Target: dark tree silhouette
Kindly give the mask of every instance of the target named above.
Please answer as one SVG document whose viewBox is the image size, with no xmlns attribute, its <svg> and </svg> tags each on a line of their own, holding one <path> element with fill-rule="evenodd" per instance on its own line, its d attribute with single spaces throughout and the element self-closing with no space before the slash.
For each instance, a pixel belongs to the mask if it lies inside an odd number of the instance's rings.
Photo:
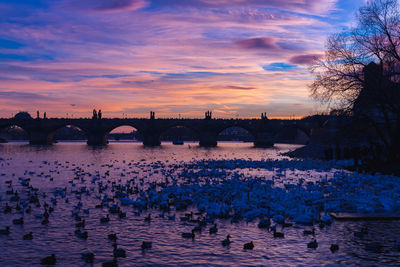
<svg viewBox="0 0 400 267">
<path fill-rule="evenodd" d="M 327 41 L 325 56 L 312 65 L 311 70 L 315 75 L 315 79 L 310 88 L 312 97 L 337 108 L 349 111 L 366 120 L 374 126 L 382 142 L 387 149 L 389 159 L 398 158 L 398 152 L 400 148 L 400 39 L 400 7 L 397 0 L 374 0 L 359 9 L 356 15 L 357 25 L 350 29 L 330 36 Z"/>
</svg>

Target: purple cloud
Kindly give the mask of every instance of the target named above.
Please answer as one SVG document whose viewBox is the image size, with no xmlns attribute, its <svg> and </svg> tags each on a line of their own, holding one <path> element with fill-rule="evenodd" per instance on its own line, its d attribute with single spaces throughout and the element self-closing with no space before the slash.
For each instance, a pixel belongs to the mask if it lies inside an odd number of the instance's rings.
<svg viewBox="0 0 400 267">
<path fill-rule="evenodd" d="M 65 2 L 67 6 L 77 8 L 82 8 L 88 10 L 103 12 L 112 12 L 127 11 L 136 10 L 144 7 L 148 5 L 147 0 L 89 0 L 85 1 L 77 0 L 69 0 Z"/>
<path fill-rule="evenodd" d="M 273 38 L 265 37 L 261 37 L 257 38 L 254 38 L 237 41 L 236 42 L 236 43 L 240 48 L 245 49 L 265 49 L 269 50 L 278 48 Z"/>
<path fill-rule="evenodd" d="M 299 64 L 306 65 L 311 63 L 319 59 L 323 55 L 315 54 L 307 54 L 305 55 L 301 55 L 295 56 L 290 58 L 289 61 L 290 62 L 294 64 Z"/>
<path fill-rule="evenodd" d="M 317 1 L 311 0 L 306 0 L 302 1 L 296 0 L 217 0 L 219 1 L 213 0 L 167 0 L 169 1 L 161 0 L 152 0 L 152 2 L 158 5 L 181 6 L 208 7 L 214 8 L 242 6 L 249 6 L 277 8 L 285 9 L 295 11 L 320 11 L 330 9 L 334 7 L 336 0 L 321 0 Z"/>
</svg>

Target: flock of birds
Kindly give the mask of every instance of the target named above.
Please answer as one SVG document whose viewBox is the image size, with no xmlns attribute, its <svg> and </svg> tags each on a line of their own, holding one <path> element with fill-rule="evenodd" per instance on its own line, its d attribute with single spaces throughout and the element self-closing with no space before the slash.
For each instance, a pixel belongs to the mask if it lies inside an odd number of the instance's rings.
<svg viewBox="0 0 400 267">
<path fill-rule="evenodd" d="M 48 174 L 25 170 L 23 178 L 10 173 L 0 173 L 4 180 L 5 186 L 0 188 L 0 198 L 3 215 L 13 216 L 12 223 L 16 227 L 25 223 L 24 217 L 32 214 L 45 228 L 51 225 L 53 212 L 61 202 L 71 204 L 71 221 L 75 226 L 74 236 L 85 241 L 90 237 L 86 229 L 87 223 L 86 218 L 94 208 L 104 211 L 104 216 L 98 218 L 98 224 L 107 225 L 114 215 L 122 220 L 127 217 L 125 210 L 128 206 L 133 208 L 137 217 L 144 212 L 149 212 L 143 219 L 146 223 L 152 221 L 151 214 L 158 210 L 160 217 L 187 223 L 193 227 L 191 231 L 180 233 L 183 239 L 196 239 L 197 234 L 206 231 L 211 235 L 218 233 L 218 226 L 215 221 L 219 218 L 228 219 L 233 223 L 243 220 L 249 221 L 258 220 L 258 228 L 268 230 L 273 238 L 285 238 L 284 229 L 291 227 L 295 224 L 307 226 L 302 235 L 313 237 L 304 243 L 307 248 L 314 249 L 319 248 L 314 225 L 322 229 L 333 222 L 327 211 L 342 211 L 392 209 L 400 206 L 400 185 L 389 177 L 379 183 L 375 176 L 337 171 L 332 178 L 322 177 L 314 182 L 299 178 L 296 184 L 283 183 L 279 186 L 279 180 L 289 172 L 322 168 L 319 164 L 311 165 L 295 161 L 256 161 L 236 159 L 226 160 L 193 161 L 188 163 L 168 164 L 164 162 L 123 162 L 126 167 L 121 170 L 119 177 L 112 177 L 109 169 L 120 171 L 111 163 L 100 166 L 109 170 L 103 173 L 85 171 L 85 163 L 80 166 L 67 162 L 63 163 L 44 161 L 40 165 L 53 167 Z M 46 179 L 50 183 L 54 181 L 62 168 L 69 169 L 73 175 L 65 187 L 52 187 L 47 191 L 32 185 L 36 176 Z M 102 266 L 118 266 L 118 259 L 127 257 L 127 252 L 118 245 L 118 237 L 116 233 L 108 233 L 107 238 L 111 243 L 112 259 L 102 262 Z M 234 170 L 239 169 L 264 169 L 274 174 L 268 179 L 261 177 L 249 177 Z M 52 254 L 39 260 L 42 265 L 56 265 L 58 256 Z M 87 263 L 94 263 L 96 255 L 89 251 L 81 254 L 82 260 Z M 144 239 L 139 247 L 144 251 L 152 248 L 154 242 Z M 11 225 L 3 225 L 0 231 L 0 236 L 8 236 L 12 231 Z M 97 203 L 91 206 L 85 205 L 82 200 L 82 196 L 90 197 Z M 222 247 L 229 247 L 233 243 L 229 234 L 221 242 Z M 35 233 L 28 231 L 21 238 L 27 242 L 34 239 Z M 245 251 L 255 249 L 255 244 L 251 241 L 241 245 Z M 369 233 L 367 228 L 354 233 L 355 237 L 362 238 Z M 339 250 L 338 243 L 332 243 L 330 249 L 333 253 Z M 146 177 L 138 177 L 138 168 L 146 173 Z M 5 159 L 0 159 L 1 165 L 8 164 Z M 381 248 L 380 244 L 375 244 L 376 251 Z M 373 195 L 374 203 L 370 203 Z"/>
</svg>

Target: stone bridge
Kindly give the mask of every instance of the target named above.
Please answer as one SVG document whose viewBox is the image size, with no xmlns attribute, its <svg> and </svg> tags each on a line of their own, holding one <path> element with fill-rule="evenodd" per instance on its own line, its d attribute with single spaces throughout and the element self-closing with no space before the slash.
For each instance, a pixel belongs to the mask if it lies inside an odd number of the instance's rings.
<svg viewBox="0 0 400 267">
<path fill-rule="evenodd" d="M 157 146 L 161 145 L 160 136 L 169 129 L 177 126 L 186 127 L 196 132 L 199 138 L 199 146 L 212 147 L 217 145 L 217 140 L 219 133 L 228 128 L 233 127 L 239 127 L 248 131 L 254 137 L 254 147 L 270 147 L 274 145 L 274 137 L 276 133 L 289 127 L 299 129 L 309 135 L 311 129 L 320 127 L 317 122 L 306 120 L 282 120 L 268 119 L 264 113 L 260 119 L 213 119 L 210 112 L 206 112 L 206 117 L 203 119 L 156 119 L 152 111 L 149 119 L 139 118 L 127 118 L 123 119 L 117 118 L 95 118 L 91 119 L 87 118 L 76 119 L 60 118 L 20 118 L 0 119 L 0 131 L 6 128 L 14 125 L 22 128 L 28 133 L 30 144 L 52 144 L 55 132 L 59 129 L 69 125 L 77 127 L 87 134 L 87 145 L 104 145 L 108 143 L 107 136 L 112 130 L 121 126 L 131 126 L 137 129 L 143 138 L 143 144 L 146 146 Z"/>
</svg>

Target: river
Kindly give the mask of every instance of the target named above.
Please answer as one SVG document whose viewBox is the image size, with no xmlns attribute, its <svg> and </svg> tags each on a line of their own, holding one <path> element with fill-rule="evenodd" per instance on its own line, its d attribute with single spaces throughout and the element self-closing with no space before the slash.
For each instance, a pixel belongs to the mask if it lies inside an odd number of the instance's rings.
<svg viewBox="0 0 400 267">
<path fill-rule="evenodd" d="M 236 221 L 226 218 L 216 218 L 218 233 L 209 234 L 210 223 L 192 239 L 182 238 L 182 233 L 191 231 L 195 224 L 180 218 L 190 211 L 197 212 L 196 205 L 189 205 L 187 210 L 178 211 L 172 206 L 165 213 L 157 206 L 147 209 L 141 209 L 132 205 L 122 206 L 117 198 L 112 199 L 113 195 L 131 180 L 138 191 L 128 196 L 136 201 L 143 192 L 149 193 L 152 186 L 159 192 L 164 187 L 176 188 L 190 186 L 192 182 L 199 186 L 206 185 L 210 188 L 219 188 L 220 183 L 235 176 L 245 180 L 255 179 L 272 181 L 271 190 L 285 190 L 289 184 L 305 186 L 341 175 L 344 171 L 328 167 L 317 169 L 313 167 L 317 162 L 293 166 L 280 154 L 299 146 L 279 144 L 270 149 L 253 148 L 252 143 L 220 142 L 217 148 L 199 148 L 196 143 L 186 143 L 182 146 L 163 143 L 161 147 L 147 148 L 138 143 L 124 142 L 114 142 L 103 148 L 92 148 L 81 142 L 61 142 L 51 146 L 30 146 L 24 143 L 16 142 L 0 145 L 0 210 L 3 211 L 7 203 L 12 206 L 12 213 L 0 213 L 0 230 L 10 225 L 10 234 L 0 236 L 0 266 L 39 266 L 41 258 L 55 253 L 58 266 L 91 266 L 82 259 L 81 253 L 90 252 L 95 254 L 94 265 L 98 266 L 113 259 L 112 241 L 107 238 L 108 234 L 116 233 L 118 247 L 126 250 L 126 258 L 118 258 L 118 266 L 140 266 L 144 265 L 183 266 L 197 265 L 220 266 L 232 265 L 289 266 L 332 266 L 341 265 L 364 266 L 400 265 L 400 254 L 397 241 L 400 237 L 400 226 L 397 221 L 336 221 L 321 228 L 315 225 L 315 235 L 304 235 L 304 230 L 312 230 L 311 226 L 296 224 L 289 227 L 276 226 L 279 231 L 284 233 L 284 238 L 274 238 L 272 232 L 257 227 L 259 219 L 244 217 Z M 94 208 L 106 195 L 109 199 L 108 205 L 117 204 L 127 217 L 119 219 L 118 214 L 111 214 L 109 223 L 101 223 L 99 219 L 110 213 L 108 207 Z M 86 240 L 74 234 L 76 221 L 72 211 L 85 220 L 84 230 L 89 234 Z M 42 224 L 45 203 L 54 208 L 47 225 Z M 205 170 L 207 165 L 227 162 L 226 167 L 219 167 L 200 175 L 191 173 Z M 33 187 L 38 189 L 40 207 L 28 201 Z M 5 193 L 11 189 L 18 192 L 19 201 L 11 201 L 12 195 Z M 221 241 L 229 234 L 233 242 L 227 247 L 222 246 Z M 318 242 L 318 248 L 312 249 L 306 246 L 314 237 Z M 253 250 L 244 250 L 243 245 L 252 240 L 255 246 Z M 143 241 L 152 241 L 152 248 L 143 250 L 141 246 Z M 353 234 L 363 228 L 369 231 L 361 238 Z M 12 220 L 24 217 L 24 225 L 14 225 Z M 33 240 L 23 240 L 23 234 L 33 232 Z M 333 254 L 330 250 L 331 244 L 339 244 L 339 250 Z M 256 162 L 250 166 L 233 166 L 237 163 Z M 264 160 L 269 160 L 269 167 L 263 168 Z M 23 209 L 15 210 L 17 202 Z M 390 180 L 396 188 L 397 184 L 395 180 Z M 144 220 L 151 214 L 151 221 Z M 31 205 L 31 213 L 25 211 Z M 213 178 L 203 177 L 209 174 Z"/>
</svg>

